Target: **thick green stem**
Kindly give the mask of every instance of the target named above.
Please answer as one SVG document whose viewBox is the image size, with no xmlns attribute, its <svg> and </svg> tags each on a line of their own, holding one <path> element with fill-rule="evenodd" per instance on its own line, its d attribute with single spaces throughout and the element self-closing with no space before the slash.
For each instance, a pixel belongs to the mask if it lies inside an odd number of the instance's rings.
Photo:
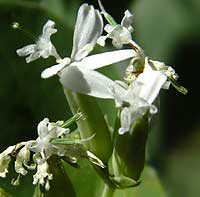
<svg viewBox="0 0 200 197">
<path fill-rule="evenodd" d="M 87 149 L 92 152 L 98 157 L 107 165 L 107 163 L 111 155 L 112 151 L 111 136 L 103 115 L 95 99 L 91 97 L 76 93 L 71 92 L 73 91 L 68 90 L 64 90 L 67 99 L 70 107 L 74 115 L 75 114 L 79 111 L 82 113 L 85 118 L 86 119 L 82 119 L 77 122 L 81 137 L 83 139 L 87 138 L 95 134 L 95 137 L 86 143 L 84 144 Z"/>
</svg>

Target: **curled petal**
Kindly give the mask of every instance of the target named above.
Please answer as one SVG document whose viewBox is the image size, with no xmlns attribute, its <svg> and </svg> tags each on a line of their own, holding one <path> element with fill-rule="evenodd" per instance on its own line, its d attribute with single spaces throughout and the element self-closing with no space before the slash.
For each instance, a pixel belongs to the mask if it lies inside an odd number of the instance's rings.
<svg viewBox="0 0 200 197">
<path fill-rule="evenodd" d="M 73 42 L 73 47 L 71 57 L 73 60 L 78 61 L 85 57 L 85 56 L 89 54 L 90 51 L 86 51 L 81 55 L 79 51 L 83 49 L 85 45 L 90 44 L 90 47 L 92 50 L 103 30 L 103 21 L 101 15 L 98 10 L 94 9 L 94 7 L 92 6 L 88 6 L 87 4 L 83 4 L 79 9 L 76 23 L 75 28 Z"/>
<path fill-rule="evenodd" d="M 20 174 L 25 175 L 26 175 L 28 171 L 23 167 L 26 166 L 27 166 L 30 159 L 30 152 L 26 147 L 26 146 L 22 148 L 19 152 L 16 157 L 15 166 L 15 171 Z"/>
<path fill-rule="evenodd" d="M 94 70 L 92 69 L 97 69 L 115 63 L 131 58 L 137 55 L 134 50 L 130 49 L 126 49 L 124 50 L 120 50 L 109 52 L 102 53 L 94 55 L 89 56 L 84 58 L 82 61 L 78 62 L 74 62 L 70 65 L 74 66 L 72 65 L 78 66 L 82 68 L 89 69 Z"/>
<path fill-rule="evenodd" d="M 30 44 L 32 45 L 28 45 L 20 49 L 17 49 L 16 52 L 19 56 L 26 56 L 34 52 L 35 48 L 36 45 L 34 44 Z"/>
<path fill-rule="evenodd" d="M 37 129 L 38 131 L 38 136 L 42 138 L 46 136 L 47 134 L 48 136 L 48 129 L 49 119 L 48 118 L 44 118 L 38 125 Z"/>
<path fill-rule="evenodd" d="M 0 177 L 6 177 L 6 175 L 8 172 L 9 162 L 10 164 L 11 159 L 10 155 L 8 154 L 10 154 L 14 151 L 15 147 L 16 146 L 9 146 L 7 149 L 0 154 Z"/>
<path fill-rule="evenodd" d="M 133 21 L 133 16 L 130 12 L 129 10 L 126 10 L 124 14 L 124 16 L 121 22 L 121 24 L 124 28 L 125 26 L 131 33 L 133 31 L 133 27 L 131 26 Z"/>
<path fill-rule="evenodd" d="M 42 34 L 44 39 L 50 40 L 50 36 L 58 31 L 57 30 L 57 29 L 54 28 L 55 24 L 55 22 L 51 20 L 48 20 L 44 26 L 43 29 L 43 34 Z"/>
</svg>

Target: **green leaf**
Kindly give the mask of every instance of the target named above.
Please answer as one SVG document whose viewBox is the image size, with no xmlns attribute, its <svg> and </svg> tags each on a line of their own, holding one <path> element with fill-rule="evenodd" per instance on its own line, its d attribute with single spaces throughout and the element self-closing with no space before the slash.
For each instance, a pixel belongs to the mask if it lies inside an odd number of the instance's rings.
<svg viewBox="0 0 200 197">
<path fill-rule="evenodd" d="M 105 184 L 103 180 L 99 177 L 97 172 L 90 163 L 86 160 L 79 160 L 78 163 L 80 167 L 79 169 L 75 169 L 68 164 L 66 163 L 64 163 L 64 167 L 66 171 L 66 172 L 69 176 L 71 181 L 73 182 L 74 188 L 76 192 L 76 196 L 79 197 L 105 197 L 112 197 L 113 193 L 115 189 Z"/>
<path fill-rule="evenodd" d="M 0 188 L 0 197 L 13 197 L 2 188 Z"/>
</svg>

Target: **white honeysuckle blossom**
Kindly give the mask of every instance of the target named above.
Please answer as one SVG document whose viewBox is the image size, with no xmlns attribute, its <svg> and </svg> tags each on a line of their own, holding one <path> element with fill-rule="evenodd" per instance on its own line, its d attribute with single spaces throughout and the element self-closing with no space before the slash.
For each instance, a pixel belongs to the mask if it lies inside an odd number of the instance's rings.
<svg viewBox="0 0 200 197">
<path fill-rule="evenodd" d="M 49 19 L 43 27 L 43 31 L 42 34 L 36 42 L 36 44 L 31 44 L 20 49 L 16 50 L 17 54 L 20 56 L 29 56 L 26 58 L 26 62 L 29 63 L 41 57 L 44 58 L 48 58 L 49 56 L 53 56 L 57 59 L 55 60 L 60 60 L 60 57 L 57 52 L 55 48 L 50 39 L 51 35 L 56 33 L 57 31 L 58 30 L 54 28 L 55 24 L 55 22 Z"/>
<path fill-rule="evenodd" d="M 167 79 L 166 75 L 160 71 L 154 71 L 152 70 L 146 71 L 139 75 L 136 80 L 132 82 L 130 86 L 127 85 L 123 82 L 114 81 L 102 74 L 93 70 L 87 70 L 76 66 L 66 68 L 61 74 L 60 79 L 62 84 L 65 88 L 69 88 L 74 91 L 92 96 L 99 98 L 110 99 L 114 99 L 116 103 L 116 107 L 121 108 L 121 127 L 118 133 L 123 134 L 129 131 L 133 121 L 138 119 L 142 117 L 149 109 L 150 114 L 156 113 L 157 109 L 152 103 L 153 103 Z M 78 78 L 80 80 L 75 80 Z"/>
</svg>

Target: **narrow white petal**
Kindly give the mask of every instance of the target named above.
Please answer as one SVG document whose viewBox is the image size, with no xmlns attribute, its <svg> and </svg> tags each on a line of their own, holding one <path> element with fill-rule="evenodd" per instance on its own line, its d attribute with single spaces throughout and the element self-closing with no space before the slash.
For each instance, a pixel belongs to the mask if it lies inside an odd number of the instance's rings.
<svg viewBox="0 0 200 197">
<path fill-rule="evenodd" d="M 30 44 L 32 45 L 28 45 L 20 49 L 17 49 L 16 52 L 19 56 L 26 56 L 34 52 L 35 50 L 35 48 L 36 44 Z"/>
<path fill-rule="evenodd" d="M 44 78 L 48 78 L 52 76 L 57 74 L 60 70 L 66 66 L 66 63 L 65 62 L 61 62 L 63 63 L 57 64 L 48 68 L 43 71 L 42 70 L 41 77 Z"/>
<path fill-rule="evenodd" d="M 51 20 L 48 20 L 44 26 L 43 27 L 43 32 L 42 37 L 47 40 L 50 41 L 50 36 L 58 31 L 57 30 L 57 29 L 54 28 L 55 24 L 55 22 Z"/>
<path fill-rule="evenodd" d="M 97 41 L 97 43 L 101 46 L 105 46 L 105 42 L 107 38 L 107 36 L 100 36 Z"/>
<path fill-rule="evenodd" d="M 38 136 L 42 138 L 46 136 L 47 134 L 48 136 L 48 129 L 49 119 L 47 118 L 45 118 L 41 121 L 40 121 L 37 127 L 38 132 Z"/>
<path fill-rule="evenodd" d="M 145 100 L 151 105 L 157 96 L 164 83 L 166 82 L 167 78 L 161 71 L 145 71 L 144 73 L 140 74 L 136 81 L 135 82 L 134 88 L 135 90 L 135 95 L 137 95 L 141 98 Z"/>
<path fill-rule="evenodd" d="M 63 69 L 60 74 L 60 81 L 64 88 L 67 88 L 79 93 L 81 93 L 100 98 L 113 98 L 113 94 L 111 90 L 112 86 L 115 84 L 112 80 L 101 74 L 95 71 L 81 68 L 76 66 L 70 66 Z"/>
<path fill-rule="evenodd" d="M 132 122 L 131 116 L 131 112 L 129 108 L 125 107 L 121 112 L 120 118 L 121 122 L 121 128 L 119 128 L 118 132 L 120 133 L 118 134 L 122 134 L 121 135 L 129 131 L 131 125 L 133 121 Z"/>
<path fill-rule="evenodd" d="M 133 20 L 133 16 L 130 12 L 129 10 L 126 10 L 124 14 L 124 16 L 121 22 L 121 24 L 124 28 L 125 27 L 130 30 L 131 33 L 132 31 L 133 30 L 131 25 L 132 25 Z"/>
<path fill-rule="evenodd" d="M 79 50 L 82 50 L 85 45 L 90 44 L 91 44 L 92 47 L 90 48 L 93 48 L 97 41 L 103 30 L 103 22 L 102 17 L 98 10 L 94 9 L 94 7 L 92 6 L 88 6 L 87 4 L 83 4 L 79 9 L 76 23 L 74 33 L 73 43 L 73 47 L 71 57 L 74 60 L 80 61 L 83 57 L 81 56 L 83 55 L 79 56 L 80 54 Z M 83 54 L 86 56 L 91 51 L 87 51 L 89 52 Z"/>
<path fill-rule="evenodd" d="M 115 28 L 117 26 L 109 25 L 111 24 L 106 24 L 104 28 L 104 29 L 108 34 L 112 33 L 112 32 Z"/>
<path fill-rule="evenodd" d="M 124 50 L 120 50 L 109 52 L 102 53 L 94 55 L 89 56 L 84 58 L 82 61 L 78 62 L 74 62 L 70 65 L 75 66 L 73 65 L 78 66 L 82 68 L 91 69 L 91 70 L 100 68 L 108 65 L 122 61 L 133 57 L 137 55 L 136 54 L 134 50 L 130 49 L 126 49 Z"/>
</svg>

